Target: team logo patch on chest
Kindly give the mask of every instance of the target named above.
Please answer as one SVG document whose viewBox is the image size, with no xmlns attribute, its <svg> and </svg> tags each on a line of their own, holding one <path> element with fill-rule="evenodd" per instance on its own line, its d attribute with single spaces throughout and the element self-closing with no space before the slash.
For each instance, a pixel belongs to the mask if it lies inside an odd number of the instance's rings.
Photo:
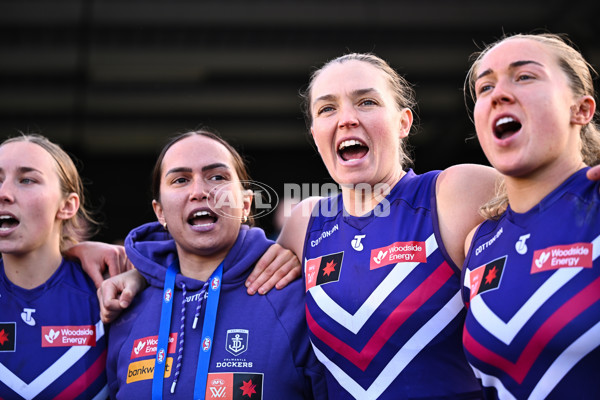
<svg viewBox="0 0 600 400">
<path fill-rule="evenodd" d="M 535 251 L 531 267 L 531 274 L 550 270 L 554 270 L 565 267 L 575 267 L 592 268 L 593 264 L 592 254 L 593 252 L 593 243 L 572 243 L 574 244 L 552 246 L 544 249 Z"/>
<path fill-rule="evenodd" d="M 262 373 L 209 373 L 208 376 L 206 393 L 205 398 L 208 400 L 216 399 L 223 400 L 263 400 L 263 385 L 264 377 Z"/>
<path fill-rule="evenodd" d="M 344 252 L 339 252 L 307 260 L 305 264 L 306 284 L 306 291 L 315 286 L 318 286 L 327 283 L 338 281 L 341 273 L 343 257 Z"/>
<path fill-rule="evenodd" d="M 237 356 L 243 353 L 248 349 L 248 345 L 249 331 L 244 329 L 231 329 L 227 331 L 226 340 L 226 350 L 233 355 Z"/>
<path fill-rule="evenodd" d="M 9 323 L 0 323 L 0 352 L 15 352 L 16 334 L 16 322 L 11 322 Z"/>
<path fill-rule="evenodd" d="M 470 299 L 481 293 L 498 288 L 500 284 L 501 278 L 507 257 L 504 256 L 482 266 L 470 271 Z"/>
<path fill-rule="evenodd" d="M 384 266 L 401 262 L 418 262 L 423 263 L 427 261 L 426 256 L 426 247 L 425 242 L 411 241 L 406 242 L 396 242 L 390 245 L 376 249 L 371 250 L 371 254 L 370 269 L 373 270 Z"/>
</svg>

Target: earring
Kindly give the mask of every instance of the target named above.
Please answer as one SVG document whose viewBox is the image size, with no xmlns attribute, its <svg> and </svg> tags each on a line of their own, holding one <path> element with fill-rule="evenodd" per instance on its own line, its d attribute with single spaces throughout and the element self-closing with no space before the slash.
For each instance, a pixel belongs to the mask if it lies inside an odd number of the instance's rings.
<svg viewBox="0 0 600 400">
<path fill-rule="evenodd" d="M 243 223 L 246 223 L 248 219 L 248 218 L 245 214 L 243 218 Z"/>
<path fill-rule="evenodd" d="M 163 228 L 167 231 L 168 231 L 167 227 L 167 223 L 165 221 L 163 225 L 162 223 Z"/>
</svg>

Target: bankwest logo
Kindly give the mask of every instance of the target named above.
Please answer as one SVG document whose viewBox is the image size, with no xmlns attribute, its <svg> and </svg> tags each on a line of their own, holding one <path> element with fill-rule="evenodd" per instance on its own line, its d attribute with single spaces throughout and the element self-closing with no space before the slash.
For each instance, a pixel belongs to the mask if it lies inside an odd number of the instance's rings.
<svg viewBox="0 0 600 400">
<path fill-rule="evenodd" d="M 209 373 L 208 375 L 205 399 L 210 400 L 218 399 L 221 400 L 262 400 L 263 396 L 263 383 L 264 377 L 262 373 Z"/>
<path fill-rule="evenodd" d="M 135 340 L 133 346 L 131 354 L 130 359 L 147 356 L 154 356 L 157 350 L 157 346 L 158 336 L 150 336 Z M 173 353 L 175 352 L 178 333 L 171 333 L 169 337 L 168 353 Z"/>
<path fill-rule="evenodd" d="M 371 254 L 370 269 L 373 270 L 393 263 L 404 262 L 426 262 L 426 251 L 425 242 L 410 241 L 408 242 L 396 242 L 390 245 L 376 249 L 371 250 Z"/>
<path fill-rule="evenodd" d="M 155 359 L 149 359 L 147 360 L 143 360 L 130 363 L 128 367 L 126 383 L 128 384 L 134 382 L 145 380 L 153 379 L 155 363 Z M 173 357 L 168 357 L 166 361 L 164 377 L 166 378 L 170 377 L 172 369 L 173 361 Z"/>
<path fill-rule="evenodd" d="M 593 243 L 574 243 L 567 245 L 558 245 L 535 251 L 531 268 L 531 273 L 536 273 L 550 270 L 554 270 L 565 267 L 577 267 L 592 268 L 593 264 L 592 256 L 593 250 Z"/>
<path fill-rule="evenodd" d="M 84 346 L 96 346 L 96 329 L 94 325 L 85 325 L 83 326 L 42 326 L 42 347 L 61 347 Z"/>
</svg>

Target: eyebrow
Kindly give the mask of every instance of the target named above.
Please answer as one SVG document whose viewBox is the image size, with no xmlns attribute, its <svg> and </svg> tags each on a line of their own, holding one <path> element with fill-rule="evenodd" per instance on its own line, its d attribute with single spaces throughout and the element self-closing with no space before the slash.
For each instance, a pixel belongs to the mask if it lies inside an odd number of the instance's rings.
<svg viewBox="0 0 600 400">
<path fill-rule="evenodd" d="M 524 65 L 533 64 L 543 67 L 544 66 L 540 63 L 536 61 L 530 60 L 522 60 L 520 61 L 516 61 L 512 63 L 509 65 L 509 69 L 514 69 Z M 476 80 L 478 80 L 483 77 L 492 73 L 493 73 L 493 69 L 487 69 L 477 76 Z"/>
<path fill-rule="evenodd" d="M 202 167 L 202 172 L 204 172 L 220 168 L 230 169 L 229 166 L 223 163 L 213 163 Z M 173 173 L 188 172 L 186 173 L 192 172 L 192 169 L 188 167 L 177 167 L 172 169 L 171 169 L 166 172 L 165 175 L 166 176 Z"/>
<path fill-rule="evenodd" d="M 374 93 L 378 93 L 378 91 L 374 88 L 367 88 L 363 89 L 359 89 L 355 90 L 350 93 L 352 97 L 360 96 L 366 94 L 376 92 Z M 333 100 L 337 98 L 337 96 L 331 94 L 327 94 L 319 97 L 314 100 L 313 104 L 317 103 L 319 101 L 329 101 Z"/>
<path fill-rule="evenodd" d="M 37 168 L 22 166 L 24 167 L 19 167 L 17 168 L 17 172 L 23 174 L 21 173 L 36 172 L 42 174 L 43 174 L 40 170 L 36 169 Z M 4 168 L 0 168 L 0 172 L 4 172 Z"/>
</svg>

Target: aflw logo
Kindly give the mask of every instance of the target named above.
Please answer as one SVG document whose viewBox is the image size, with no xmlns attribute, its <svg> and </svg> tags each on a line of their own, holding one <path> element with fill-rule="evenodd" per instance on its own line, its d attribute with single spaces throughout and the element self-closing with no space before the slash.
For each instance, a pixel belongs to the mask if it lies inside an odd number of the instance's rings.
<svg viewBox="0 0 600 400">
<path fill-rule="evenodd" d="M 207 385 L 204 398 L 208 400 L 216 399 L 225 400 L 241 400 L 245 399 L 254 400 L 262 400 L 263 396 L 262 392 L 263 388 L 264 377 L 262 373 L 209 373 L 207 377 Z"/>
<path fill-rule="evenodd" d="M 554 246 L 539 250 L 534 251 L 533 261 L 531 267 L 531 273 L 536 273 L 566 267 L 575 267 L 592 268 L 593 263 L 592 259 L 593 247 L 593 243 L 574 243 L 572 244 Z"/>
<path fill-rule="evenodd" d="M 219 387 L 221 388 L 213 387 L 212 386 L 209 388 L 211 393 L 211 398 L 224 398 L 227 396 L 226 391 L 226 387 Z"/>
</svg>

